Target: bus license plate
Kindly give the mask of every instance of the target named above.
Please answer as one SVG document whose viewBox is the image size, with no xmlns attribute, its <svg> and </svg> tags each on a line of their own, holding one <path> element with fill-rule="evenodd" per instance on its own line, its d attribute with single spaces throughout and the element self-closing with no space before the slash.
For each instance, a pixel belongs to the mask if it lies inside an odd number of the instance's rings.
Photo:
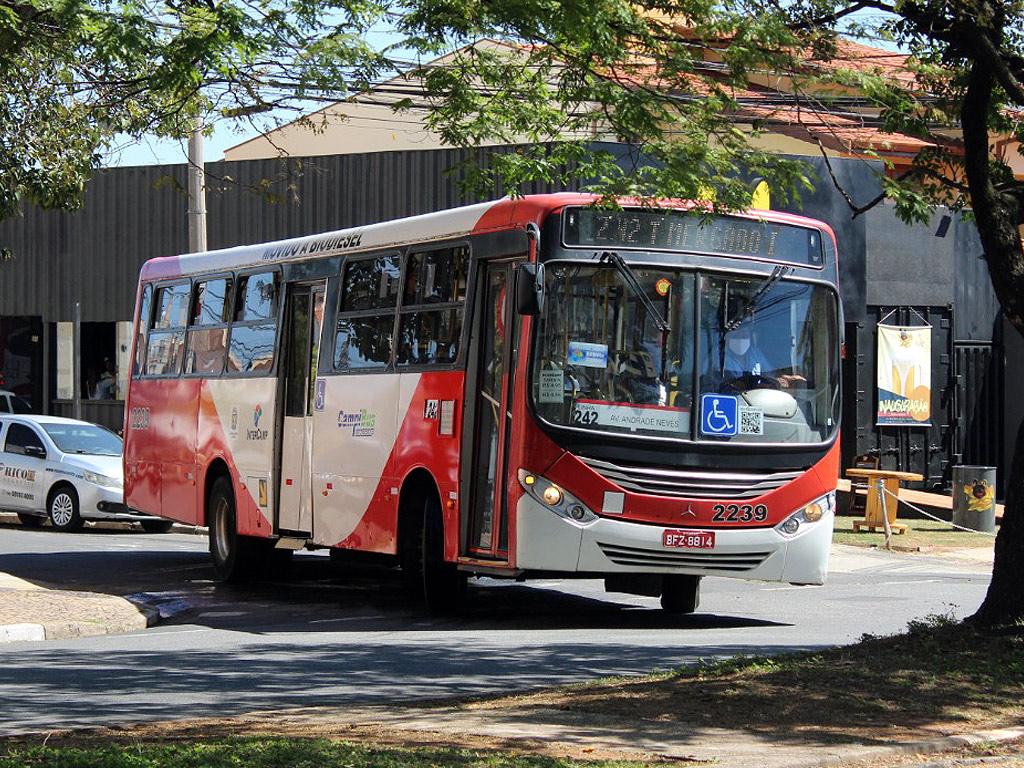
<svg viewBox="0 0 1024 768">
<path fill-rule="evenodd" d="M 715 531 L 669 530 L 664 530 L 663 535 L 663 543 L 665 547 L 680 548 L 705 549 L 713 549 L 715 545 Z"/>
</svg>

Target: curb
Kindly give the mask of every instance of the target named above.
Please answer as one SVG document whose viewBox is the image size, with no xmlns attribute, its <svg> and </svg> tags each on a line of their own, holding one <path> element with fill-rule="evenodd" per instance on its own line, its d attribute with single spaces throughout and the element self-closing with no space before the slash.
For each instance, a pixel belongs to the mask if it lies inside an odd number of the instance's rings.
<svg viewBox="0 0 1024 768">
<path fill-rule="evenodd" d="M 0 625 L 0 643 L 15 642 L 29 642 L 42 641 L 46 639 L 44 626 L 40 624 L 28 623 L 23 623 L 19 624 Z"/>
<path fill-rule="evenodd" d="M 144 603 L 131 601 L 122 597 L 83 592 L 79 593 L 38 589 L 26 590 L 4 587 L 0 592 L 9 598 L 19 595 L 39 596 L 42 600 L 34 600 L 24 607 L 24 617 L 35 621 L 17 621 L 0 625 L 0 644 L 19 642 L 37 642 L 49 640 L 63 640 L 139 631 L 153 626 L 161 619 L 158 609 Z M 50 611 L 64 615 L 58 618 Z"/>
</svg>

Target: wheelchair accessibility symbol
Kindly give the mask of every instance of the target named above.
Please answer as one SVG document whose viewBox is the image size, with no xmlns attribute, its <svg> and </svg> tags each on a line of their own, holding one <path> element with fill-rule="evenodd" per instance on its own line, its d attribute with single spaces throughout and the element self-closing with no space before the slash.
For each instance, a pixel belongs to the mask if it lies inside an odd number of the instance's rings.
<svg viewBox="0 0 1024 768">
<path fill-rule="evenodd" d="M 738 434 L 738 400 L 735 396 L 711 393 L 702 395 L 701 404 L 701 434 L 733 437 Z"/>
</svg>

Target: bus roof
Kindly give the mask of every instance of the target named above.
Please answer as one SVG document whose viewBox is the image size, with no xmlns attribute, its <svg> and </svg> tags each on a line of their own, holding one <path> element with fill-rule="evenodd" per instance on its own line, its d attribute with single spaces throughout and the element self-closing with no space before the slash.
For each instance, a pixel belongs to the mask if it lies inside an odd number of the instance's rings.
<svg viewBox="0 0 1024 768">
<path fill-rule="evenodd" d="M 531 222 L 539 226 L 550 212 L 568 205 L 589 205 L 599 198 L 596 194 L 565 192 L 502 199 L 367 225 L 281 240 L 182 255 L 149 259 L 143 266 L 139 277 L 143 282 L 196 274 L 247 268 L 322 255 L 375 250 L 523 226 Z M 786 213 L 758 210 L 732 214 L 738 216 L 824 229 L 834 239 L 831 228 L 819 221 Z M 692 201 L 663 200 L 658 203 L 664 208 L 687 209 L 703 205 Z M 620 199 L 622 205 L 637 204 L 634 200 Z"/>
</svg>

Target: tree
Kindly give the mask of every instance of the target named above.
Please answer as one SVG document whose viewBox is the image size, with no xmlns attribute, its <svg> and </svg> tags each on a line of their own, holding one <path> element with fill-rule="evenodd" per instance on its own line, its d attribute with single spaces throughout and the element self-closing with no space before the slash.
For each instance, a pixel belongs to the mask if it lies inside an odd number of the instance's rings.
<svg viewBox="0 0 1024 768">
<path fill-rule="evenodd" d="M 938 204 L 968 210 L 976 222 L 995 291 L 1010 324 L 1024 335 L 1024 260 L 1019 226 L 1024 223 L 1024 182 L 1015 178 L 1006 158 L 993 153 L 993 138 L 1024 140 L 1024 3 L 989 0 L 630 0 L 410 0 L 403 19 L 404 28 L 423 53 L 487 37 L 516 42 L 516 47 L 466 47 L 447 66 L 423 71 L 432 125 L 452 145 L 472 146 L 485 139 L 524 139 L 535 144 L 510 156 L 494 160 L 489 171 L 511 188 L 527 178 L 557 179 L 566 163 L 606 194 L 706 196 L 711 185 L 716 207 L 733 209 L 748 200 L 750 175 L 770 179 L 773 188 L 798 192 L 812 181 L 803 167 L 757 148 L 758 139 L 773 121 L 818 118 L 847 103 L 853 91 L 877 128 L 925 140 L 911 166 L 881 175 L 883 189 L 904 221 L 926 221 Z M 1024 428 L 1017 437 L 991 584 L 985 602 L 971 619 L 985 627 L 1024 621 Z M 842 41 L 847 36 L 883 38 L 910 52 L 908 77 L 897 78 L 849 60 Z M 609 155 L 588 154 L 586 146 L 596 133 L 633 143 L 656 165 L 622 169 Z M 747 90 L 750 79 L 767 76 L 790 95 L 789 102 L 758 110 Z M 851 202 L 851 215 L 858 215 L 880 200 Z"/>
<path fill-rule="evenodd" d="M 88 175 L 99 165 L 103 151 L 117 135 L 185 137 L 191 132 L 195 116 L 208 113 L 244 118 L 318 100 L 334 101 L 362 88 L 388 65 L 387 59 L 368 44 L 366 31 L 381 18 L 384 7 L 370 0 L 91 0 L 0 0 L 0 74 L 6 87 L 0 106 L 0 220 L 16 214 L 23 200 L 48 208 L 77 208 Z"/>
</svg>

